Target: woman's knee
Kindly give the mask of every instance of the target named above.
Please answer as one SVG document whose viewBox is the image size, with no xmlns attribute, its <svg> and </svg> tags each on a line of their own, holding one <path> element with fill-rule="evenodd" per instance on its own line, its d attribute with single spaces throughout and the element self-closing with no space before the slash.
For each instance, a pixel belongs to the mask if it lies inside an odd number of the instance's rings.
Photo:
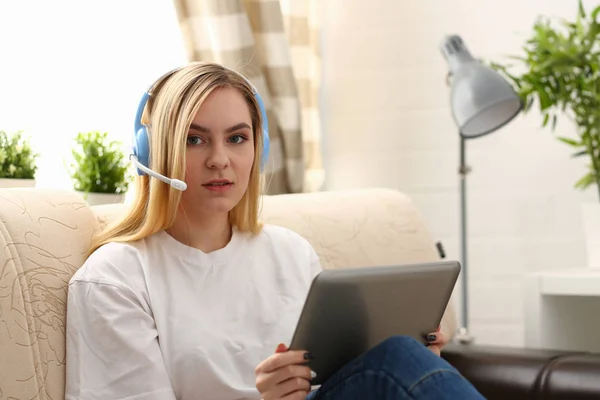
<svg viewBox="0 0 600 400">
<path fill-rule="evenodd" d="M 413 364 L 417 363 L 422 364 L 442 366 L 450 368 L 441 358 L 428 349 L 424 342 L 420 342 L 412 337 L 403 335 L 397 335 L 389 338 L 383 341 L 365 354 L 370 364 L 375 364 L 380 363 L 387 364 L 391 363 L 398 364 Z"/>
<path fill-rule="evenodd" d="M 407 390 L 414 387 L 428 377 L 440 374 L 449 374 L 456 375 L 455 369 L 444 360 L 428 349 L 425 343 L 409 336 L 399 335 L 387 338 L 367 352 L 361 357 L 360 362 L 355 365 L 355 372 L 362 369 L 372 380 L 376 376 L 384 377 L 386 381 L 390 379 L 397 385 Z"/>
<path fill-rule="evenodd" d="M 411 336 L 401 335 L 397 335 L 387 338 L 379 344 L 376 348 L 379 348 L 387 353 L 392 352 L 390 353 L 399 352 L 406 353 L 407 350 L 421 348 L 425 347 L 424 343 L 418 341 Z"/>
<path fill-rule="evenodd" d="M 424 344 L 419 342 L 410 336 L 398 335 L 386 339 L 365 353 L 362 357 L 364 361 L 371 365 L 378 364 L 382 362 L 387 364 L 388 361 L 394 360 L 398 361 L 404 359 L 411 354 L 413 357 L 415 352 L 420 352 L 419 348 L 427 350 Z"/>
</svg>

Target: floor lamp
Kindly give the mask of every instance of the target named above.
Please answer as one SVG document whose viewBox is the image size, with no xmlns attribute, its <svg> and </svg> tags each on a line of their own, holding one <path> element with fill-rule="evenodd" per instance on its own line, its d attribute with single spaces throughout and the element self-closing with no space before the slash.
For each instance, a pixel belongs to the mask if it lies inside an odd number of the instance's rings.
<svg viewBox="0 0 600 400">
<path fill-rule="evenodd" d="M 461 326 L 455 339 L 462 343 L 471 343 L 473 339 L 469 332 L 467 279 L 468 275 L 467 235 L 466 178 L 471 169 L 466 163 L 466 141 L 486 135 L 495 131 L 511 121 L 522 109 L 522 102 L 509 83 L 494 70 L 478 61 L 469 52 L 459 35 L 450 35 L 445 37 L 441 44 L 440 49 L 448 64 L 449 69 L 448 78 L 448 83 L 450 87 L 450 102 L 453 118 L 458 129 L 460 140 L 460 164 L 459 168 L 460 184 L 461 261 L 462 307 Z"/>
</svg>

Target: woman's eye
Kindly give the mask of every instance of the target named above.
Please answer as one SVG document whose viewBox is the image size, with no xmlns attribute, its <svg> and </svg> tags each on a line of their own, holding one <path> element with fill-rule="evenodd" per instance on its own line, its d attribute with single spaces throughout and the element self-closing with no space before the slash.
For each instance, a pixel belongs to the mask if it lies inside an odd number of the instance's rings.
<svg viewBox="0 0 600 400">
<path fill-rule="evenodd" d="M 200 137 L 196 136 L 189 136 L 187 139 L 187 144 L 190 145 L 196 145 L 201 143 L 202 141 L 202 139 Z"/>
<path fill-rule="evenodd" d="M 244 136 L 240 135 L 233 135 L 230 139 L 231 142 L 235 144 L 239 144 L 243 143 L 246 139 Z"/>
</svg>

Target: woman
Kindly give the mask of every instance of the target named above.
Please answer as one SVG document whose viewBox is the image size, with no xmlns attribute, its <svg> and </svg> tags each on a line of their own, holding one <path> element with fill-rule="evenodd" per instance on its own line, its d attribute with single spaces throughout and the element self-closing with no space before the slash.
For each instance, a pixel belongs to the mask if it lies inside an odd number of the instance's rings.
<svg viewBox="0 0 600 400">
<path fill-rule="evenodd" d="M 193 63 L 161 77 L 144 96 L 137 116 L 134 158 L 138 166 L 137 196 L 128 215 L 96 237 L 86 263 L 74 274 L 68 290 L 66 399 L 306 399 L 345 399 L 360 398 L 403 399 L 482 398 L 455 370 L 426 347 L 407 337 L 392 338 L 342 369 L 317 390 L 309 394 L 312 372 L 305 364 L 311 353 L 287 350 L 283 342 L 289 342 L 312 279 L 320 270 L 319 259 L 309 243 L 291 230 L 258 223 L 261 166 L 264 162 L 264 108 L 252 85 L 240 74 L 215 64 Z M 446 341 L 443 333 L 433 333 L 431 349 L 437 352 Z M 161 174 L 163 181 L 149 178 L 154 172 Z M 148 127 L 141 126 L 142 112 Z"/>
</svg>

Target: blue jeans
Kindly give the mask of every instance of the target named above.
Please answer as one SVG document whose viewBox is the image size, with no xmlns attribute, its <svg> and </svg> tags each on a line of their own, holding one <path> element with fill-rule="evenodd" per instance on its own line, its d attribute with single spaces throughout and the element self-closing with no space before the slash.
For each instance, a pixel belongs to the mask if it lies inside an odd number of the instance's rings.
<svg viewBox="0 0 600 400">
<path fill-rule="evenodd" d="M 456 400 L 480 400 L 484 398 L 456 369 L 421 343 L 408 336 L 394 336 L 349 363 L 323 383 L 320 388 L 307 396 L 306 400 L 351 400 L 355 399 L 400 400 Z"/>
</svg>

